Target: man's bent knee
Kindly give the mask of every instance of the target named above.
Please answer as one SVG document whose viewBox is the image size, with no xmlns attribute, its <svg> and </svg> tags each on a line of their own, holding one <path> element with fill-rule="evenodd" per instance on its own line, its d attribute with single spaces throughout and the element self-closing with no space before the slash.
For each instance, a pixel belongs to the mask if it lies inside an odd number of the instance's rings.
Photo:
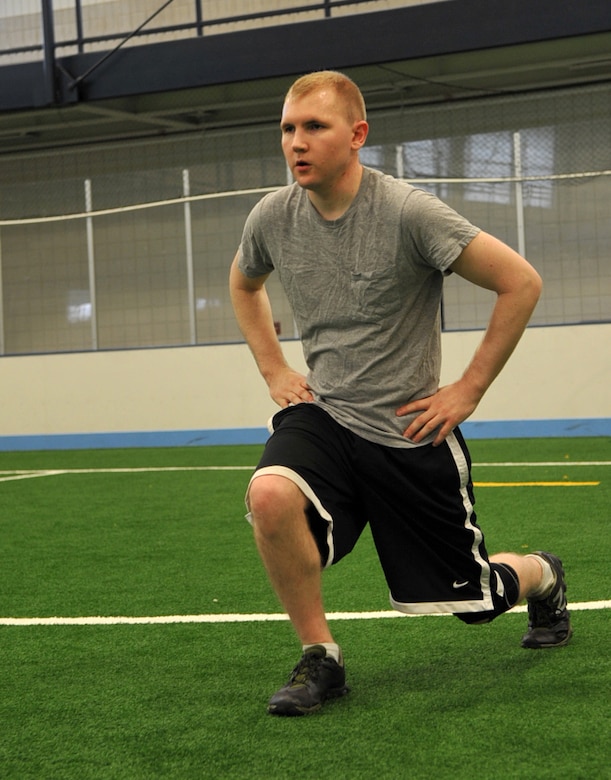
<svg viewBox="0 0 611 780">
<path fill-rule="evenodd" d="M 265 474 L 253 479 L 250 485 L 247 497 L 247 502 L 254 526 L 263 533 L 274 533 L 282 523 L 297 513 L 303 514 L 307 504 L 307 499 L 297 485 L 286 477 L 270 474 Z"/>
</svg>

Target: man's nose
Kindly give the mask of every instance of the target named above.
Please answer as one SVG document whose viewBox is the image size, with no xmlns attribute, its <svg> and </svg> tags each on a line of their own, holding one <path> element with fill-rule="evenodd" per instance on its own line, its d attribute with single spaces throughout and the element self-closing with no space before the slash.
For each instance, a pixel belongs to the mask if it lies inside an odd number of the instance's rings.
<svg viewBox="0 0 611 780">
<path fill-rule="evenodd" d="M 305 149 L 307 145 L 305 138 L 302 132 L 295 131 L 293 138 L 292 147 L 294 151 L 301 151 Z"/>
</svg>

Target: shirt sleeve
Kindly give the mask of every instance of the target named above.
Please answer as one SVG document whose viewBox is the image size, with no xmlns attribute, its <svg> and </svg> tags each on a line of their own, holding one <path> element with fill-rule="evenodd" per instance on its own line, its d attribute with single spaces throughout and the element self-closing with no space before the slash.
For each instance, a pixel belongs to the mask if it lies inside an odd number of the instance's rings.
<svg viewBox="0 0 611 780">
<path fill-rule="evenodd" d="M 239 270 L 246 276 L 252 278 L 269 274 L 274 270 L 273 261 L 267 249 L 264 235 L 265 209 L 264 197 L 251 211 L 245 223 L 239 248 L 238 263 Z"/>
<path fill-rule="evenodd" d="M 463 250 L 481 230 L 433 194 L 423 190 L 414 189 L 406 200 L 403 213 L 403 230 L 404 238 L 416 252 L 422 262 L 445 273 Z"/>
</svg>

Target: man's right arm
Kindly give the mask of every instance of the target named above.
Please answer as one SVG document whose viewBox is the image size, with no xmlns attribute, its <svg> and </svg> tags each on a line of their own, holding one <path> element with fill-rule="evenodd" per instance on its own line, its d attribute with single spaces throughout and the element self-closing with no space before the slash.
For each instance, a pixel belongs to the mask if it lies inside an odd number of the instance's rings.
<svg viewBox="0 0 611 780">
<path fill-rule="evenodd" d="M 268 275 L 252 278 L 248 277 L 242 273 L 238 266 L 238 254 L 231 265 L 229 284 L 232 303 L 238 324 L 250 348 L 261 374 L 269 387 L 270 394 L 274 401 L 284 408 L 290 404 L 313 401 L 313 397 L 307 384 L 306 378 L 287 364 L 275 330 L 271 307 L 265 286 Z"/>
</svg>

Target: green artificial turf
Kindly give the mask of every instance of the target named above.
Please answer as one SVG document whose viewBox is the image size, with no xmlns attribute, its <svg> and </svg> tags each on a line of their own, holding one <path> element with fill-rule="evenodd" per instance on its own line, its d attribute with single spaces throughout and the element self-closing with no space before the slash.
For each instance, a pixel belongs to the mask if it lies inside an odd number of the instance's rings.
<svg viewBox="0 0 611 780">
<path fill-rule="evenodd" d="M 609 777 L 610 622 L 607 608 L 573 612 L 574 638 L 567 647 L 544 651 L 526 651 L 518 644 L 527 620 L 523 613 L 505 615 L 488 626 L 467 626 L 451 617 L 334 620 L 332 627 L 345 652 L 350 694 L 306 718 L 274 718 L 265 713 L 267 698 L 284 681 L 300 653 L 289 622 L 91 625 L 0 625 L 0 667 L 2 671 L 0 765 L 1 778 L 87 779 L 126 778 L 290 778 L 387 779 L 558 778 L 592 780 Z M 251 472 L 226 470 L 61 474 L 0 482 L 0 617 L 139 616 L 279 612 L 244 519 L 243 494 Z M 598 485 L 566 487 L 481 487 L 476 489 L 478 518 L 486 533 L 490 551 L 550 549 L 563 556 L 572 602 L 609 600 L 611 441 L 593 438 L 472 442 L 475 482 L 592 481 Z M 260 447 L 207 447 L 202 448 L 21 453 L 0 453 L 0 470 L 87 469 L 254 465 Z M 387 590 L 367 531 L 352 555 L 324 574 L 327 609 L 355 612 L 389 609 Z M 480 466 L 479 462 L 562 461 L 562 467 Z M 607 465 L 573 466 L 576 461 L 601 461 Z"/>
</svg>

